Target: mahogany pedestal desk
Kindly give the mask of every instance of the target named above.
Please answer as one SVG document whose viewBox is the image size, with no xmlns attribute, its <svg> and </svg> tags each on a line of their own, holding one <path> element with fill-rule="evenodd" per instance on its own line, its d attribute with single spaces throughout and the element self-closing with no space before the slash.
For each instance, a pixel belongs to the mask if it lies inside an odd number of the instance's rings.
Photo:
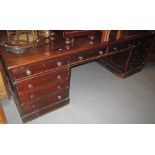
<svg viewBox="0 0 155 155">
<path fill-rule="evenodd" d="M 148 33 L 146 34 L 125 38 L 117 41 L 109 42 L 101 42 L 101 37 L 99 36 L 91 46 L 88 40 L 84 37 L 76 39 L 73 47 L 66 50 L 64 41 L 56 39 L 54 43 L 40 46 L 32 48 L 28 52 L 21 55 L 15 55 L 2 51 L 2 56 L 9 88 L 10 92 L 13 97 L 19 112 L 24 123 L 35 118 L 52 110 L 56 109 L 65 105 L 69 103 L 69 94 L 70 84 L 71 68 L 78 65 L 93 61 L 98 60 L 112 70 L 118 75 L 122 77 L 125 77 L 134 73 L 141 70 L 145 63 L 145 59 L 147 56 L 152 35 Z"/>
</svg>

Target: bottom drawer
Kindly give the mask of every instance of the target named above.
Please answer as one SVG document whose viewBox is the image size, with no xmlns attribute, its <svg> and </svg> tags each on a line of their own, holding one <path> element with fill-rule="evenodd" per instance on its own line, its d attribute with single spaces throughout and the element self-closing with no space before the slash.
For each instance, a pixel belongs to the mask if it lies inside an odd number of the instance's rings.
<svg viewBox="0 0 155 155">
<path fill-rule="evenodd" d="M 36 111 L 53 104 L 53 105 L 57 102 L 61 101 L 69 97 L 69 89 L 68 89 L 64 90 L 64 91 L 54 95 L 46 96 L 38 100 L 35 100 L 24 103 L 26 104 L 21 105 L 21 113 L 24 115 L 26 115 Z"/>
</svg>

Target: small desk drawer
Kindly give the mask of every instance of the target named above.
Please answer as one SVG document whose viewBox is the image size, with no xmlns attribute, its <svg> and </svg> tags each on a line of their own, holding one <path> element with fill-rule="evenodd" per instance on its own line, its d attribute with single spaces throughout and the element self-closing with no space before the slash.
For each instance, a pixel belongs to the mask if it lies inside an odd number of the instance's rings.
<svg viewBox="0 0 155 155">
<path fill-rule="evenodd" d="M 106 54 L 106 49 L 108 48 L 105 47 L 101 47 L 103 48 L 99 48 L 94 50 L 89 51 L 79 52 L 75 54 L 72 55 L 70 61 L 71 64 L 81 63 L 87 60 L 94 58 L 94 60 L 96 56 L 97 57 L 102 56 Z"/>
<path fill-rule="evenodd" d="M 55 94 L 62 91 L 66 89 L 69 89 L 69 79 L 65 79 L 62 81 L 55 81 L 54 83 L 50 84 L 47 86 L 41 87 L 37 89 L 33 89 L 32 91 L 25 92 L 27 93 L 18 94 L 18 98 L 22 105 L 24 101 L 25 102 L 30 101 L 37 99 L 37 98 L 41 98 L 48 95 L 53 94 Z"/>
<path fill-rule="evenodd" d="M 22 93 L 25 92 L 30 91 L 39 87 L 45 86 L 56 81 L 62 81 L 64 79 L 68 78 L 70 73 L 69 68 L 65 68 L 67 69 L 60 69 L 62 70 L 51 72 L 53 71 L 48 72 L 38 76 L 35 76 L 31 78 L 21 81 L 14 83 L 15 88 L 18 93 Z"/>
<path fill-rule="evenodd" d="M 54 95 L 50 95 L 46 97 L 42 98 L 38 100 L 35 100 L 24 103 L 26 104 L 21 105 L 21 111 L 23 115 L 29 114 L 38 110 L 42 110 L 41 109 L 51 105 L 60 104 L 56 102 L 58 102 L 68 98 L 69 96 L 69 90 L 67 89 L 65 90 L 64 91 Z"/>
<path fill-rule="evenodd" d="M 34 75 L 45 71 L 54 69 L 69 65 L 69 57 L 63 57 L 63 58 L 48 60 L 44 61 L 31 64 L 20 67 L 16 67 L 18 68 L 12 70 L 13 79 L 16 81 L 17 80 L 24 78 L 31 77 L 29 76 Z"/>
</svg>

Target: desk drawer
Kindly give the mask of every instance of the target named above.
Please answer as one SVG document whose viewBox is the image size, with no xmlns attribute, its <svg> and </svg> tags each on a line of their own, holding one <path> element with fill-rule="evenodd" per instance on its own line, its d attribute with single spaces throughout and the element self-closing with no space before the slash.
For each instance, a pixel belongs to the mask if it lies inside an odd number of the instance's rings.
<svg viewBox="0 0 155 155">
<path fill-rule="evenodd" d="M 18 68 L 12 70 L 13 79 L 16 81 L 17 80 L 24 78 L 31 77 L 29 76 L 34 75 L 45 71 L 54 69 L 69 65 L 69 57 L 62 57 L 64 58 L 60 57 L 62 58 L 49 60 L 44 61 L 31 64 L 20 67 L 16 67 Z"/>
<path fill-rule="evenodd" d="M 55 81 L 54 83 L 46 85 L 43 87 L 39 87 L 38 89 L 34 89 L 25 93 L 19 94 L 18 93 L 18 98 L 21 103 L 22 105 L 23 103 L 24 102 L 31 101 L 37 99 L 37 98 L 41 98 L 48 95 L 53 94 L 55 94 L 62 91 L 66 89 L 69 89 L 69 79 L 65 79 L 62 81 Z"/>
<path fill-rule="evenodd" d="M 94 60 L 96 56 L 97 57 L 102 56 L 106 54 L 106 49 L 108 48 L 104 47 L 101 47 L 103 48 L 99 48 L 94 50 L 82 52 L 79 52 L 71 56 L 70 63 L 72 64 L 81 63 L 87 60 L 94 58 Z"/>
<path fill-rule="evenodd" d="M 38 100 L 35 100 L 24 103 L 26 104 L 21 105 L 21 111 L 23 115 L 29 114 L 38 110 L 42 110 L 41 109 L 46 107 L 50 105 L 55 105 L 56 103 L 68 98 L 69 96 L 69 91 L 67 88 L 66 90 L 57 94 L 48 96 L 49 97 L 45 97 Z"/>
<path fill-rule="evenodd" d="M 25 92 L 30 91 L 39 87 L 41 87 L 47 85 L 56 81 L 62 81 L 64 79 L 68 78 L 70 73 L 69 68 L 65 68 L 67 69 L 60 69 L 62 70 L 51 72 L 53 71 L 48 72 L 38 76 L 35 76 L 31 78 L 21 81 L 14 83 L 14 85 L 16 89 L 17 93 L 21 93 Z"/>
</svg>

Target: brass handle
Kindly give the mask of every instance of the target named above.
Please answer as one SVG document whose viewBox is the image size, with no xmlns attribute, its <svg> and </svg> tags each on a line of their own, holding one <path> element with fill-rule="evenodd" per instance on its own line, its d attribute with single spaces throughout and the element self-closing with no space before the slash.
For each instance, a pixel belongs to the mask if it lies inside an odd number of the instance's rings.
<svg viewBox="0 0 155 155">
<path fill-rule="evenodd" d="M 61 61 L 58 61 L 57 64 L 58 67 L 62 66 L 62 65 Z"/>
<path fill-rule="evenodd" d="M 28 88 L 31 89 L 33 88 L 33 85 L 29 84 L 28 83 Z"/>
<path fill-rule="evenodd" d="M 103 53 L 103 51 L 99 51 L 99 54 L 102 55 Z"/>
<path fill-rule="evenodd" d="M 59 79 L 60 81 L 61 77 L 60 75 L 59 75 L 57 75 L 57 79 Z"/>
<path fill-rule="evenodd" d="M 81 56 L 78 57 L 81 62 L 84 58 Z"/>
<path fill-rule="evenodd" d="M 27 75 L 31 75 L 31 71 L 27 69 L 26 73 Z"/>
<path fill-rule="evenodd" d="M 112 49 L 116 50 L 119 48 L 115 47 Z"/>
<path fill-rule="evenodd" d="M 32 105 L 32 108 L 35 108 L 35 105 Z"/>
<path fill-rule="evenodd" d="M 59 96 L 57 97 L 59 101 L 60 100 L 62 99 L 62 96 Z"/>
<path fill-rule="evenodd" d="M 59 90 L 62 88 L 59 84 L 57 87 L 58 91 Z"/>
<path fill-rule="evenodd" d="M 24 101 L 22 104 L 21 102 L 21 106 L 24 106 L 25 105 Z"/>
<path fill-rule="evenodd" d="M 62 48 L 61 48 L 59 49 L 58 50 L 58 51 L 62 51 Z"/>
<path fill-rule="evenodd" d="M 32 93 L 30 96 L 30 99 L 33 99 L 34 97 L 34 95 Z"/>
</svg>

